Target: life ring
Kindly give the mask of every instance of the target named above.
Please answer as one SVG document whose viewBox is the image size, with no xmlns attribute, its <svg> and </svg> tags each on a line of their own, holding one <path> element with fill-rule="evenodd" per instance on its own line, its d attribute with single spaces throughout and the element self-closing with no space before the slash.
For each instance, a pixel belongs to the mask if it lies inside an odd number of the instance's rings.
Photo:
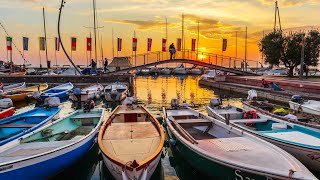
<svg viewBox="0 0 320 180">
<path fill-rule="evenodd" d="M 252 110 L 247 110 L 249 111 L 246 111 L 244 115 L 244 119 L 256 119 L 257 118 L 257 114 L 256 111 Z M 253 123 L 245 123 L 246 127 L 247 126 L 253 127 L 254 126 Z"/>
</svg>

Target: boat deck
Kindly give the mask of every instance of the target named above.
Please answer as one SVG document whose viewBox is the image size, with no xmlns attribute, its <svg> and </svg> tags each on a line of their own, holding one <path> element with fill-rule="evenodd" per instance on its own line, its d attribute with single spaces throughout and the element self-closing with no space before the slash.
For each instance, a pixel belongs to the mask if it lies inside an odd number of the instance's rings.
<svg viewBox="0 0 320 180">
<path fill-rule="evenodd" d="M 139 162 L 144 160 L 151 156 L 155 152 L 159 145 L 161 141 L 161 137 L 155 126 L 150 122 L 136 122 L 132 123 L 112 123 L 106 130 L 104 135 L 102 139 L 102 143 L 111 155 L 121 161 L 121 163 L 126 163 L 135 160 Z"/>
<path fill-rule="evenodd" d="M 39 154 L 47 152 L 52 150 L 75 142 L 83 137 L 84 136 L 79 135 L 70 140 L 62 141 L 57 141 L 39 142 L 23 143 L 17 146 L 0 153 L 0 164 L 6 162 L 17 160 Z"/>
</svg>

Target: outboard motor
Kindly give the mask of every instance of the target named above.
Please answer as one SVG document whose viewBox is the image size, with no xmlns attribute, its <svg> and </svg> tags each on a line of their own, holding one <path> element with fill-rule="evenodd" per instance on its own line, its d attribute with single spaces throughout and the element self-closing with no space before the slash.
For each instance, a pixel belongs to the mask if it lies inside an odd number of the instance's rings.
<svg viewBox="0 0 320 180">
<path fill-rule="evenodd" d="M 0 102 L 0 108 L 7 109 L 5 108 L 9 108 L 13 106 L 13 103 L 11 99 L 9 98 L 3 98 L 5 99 L 1 99 Z"/>
<path fill-rule="evenodd" d="M 34 92 L 32 96 L 33 96 L 33 98 L 37 100 L 38 99 L 40 98 L 41 94 L 41 92 L 37 91 L 35 92 Z"/>
<path fill-rule="evenodd" d="M 172 108 L 176 108 L 179 107 L 179 100 L 177 98 L 173 98 L 171 101 L 171 106 Z"/>
<path fill-rule="evenodd" d="M 255 90 L 250 90 L 249 89 L 248 94 L 247 100 L 252 100 L 257 98 L 257 91 Z"/>
<path fill-rule="evenodd" d="M 291 99 L 292 102 L 296 102 L 297 103 L 302 104 L 304 100 L 303 99 L 300 95 L 293 95 Z"/>
<path fill-rule="evenodd" d="M 221 102 L 219 98 L 214 98 L 210 99 L 210 106 L 212 107 L 216 107 L 221 105 Z"/>
<path fill-rule="evenodd" d="M 87 101 L 86 101 L 83 107 L 83 111 L 86 112 L 90 112 L 92 108 L 93 109 L 95 105 L 95 104 L 93 100 L 89 100 Z"/>
<path fill-rule="evenodd" d="M 49 97 L 44 100 L 44 105 L 48 107 L 58 107 L 60 104 L 60 98 L 58 97 Z"/>
</svg>

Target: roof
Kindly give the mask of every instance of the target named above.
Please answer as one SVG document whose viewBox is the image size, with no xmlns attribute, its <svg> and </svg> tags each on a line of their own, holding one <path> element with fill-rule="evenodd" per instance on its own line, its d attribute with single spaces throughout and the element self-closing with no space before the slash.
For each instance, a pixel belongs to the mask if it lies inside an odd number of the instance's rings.
<svg viewBox="0 0 320 180">
<path fill-rule="evenodd" d="M 131 67 L 130 58 L 128 57 L 114 57 L 112 62 L 110 63 L 109 67 Z"/>
</svg>

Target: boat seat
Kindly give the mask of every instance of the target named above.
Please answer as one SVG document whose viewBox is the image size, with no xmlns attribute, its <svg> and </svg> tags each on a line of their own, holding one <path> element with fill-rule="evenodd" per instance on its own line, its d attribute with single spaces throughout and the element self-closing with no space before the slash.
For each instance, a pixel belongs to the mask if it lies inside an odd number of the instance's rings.
<svg viewBox="0 0 320 180">
<path fill-rule="evenodd" d="M 37 125 L 38 124 L 2 124 L 1 123 L 0 128 L 31 128 Z"/>
<path fill-rule="evenodd" d="M 82 113 L 84 114 L 79 114 L 69 119 L 76 119 L 91 118 L 100 118 L 101 116 L 101 114 L 93 113 L 95 114 L 89 113 Z"/>
<path fill-rule="evenodd" d="M 184 127 L 187 126 L 212 126 L 212 121 L 205 119 L 186 119 L 182 120 L 176 120 L 177 123 Z"/>
<path fill-rule="evenodd" d="M 230 122 L 235 123 L 257 123 L 266 122 L 270 119 L 265 118 L 261 119 L 263 118 L 259 119 L 238 119 L 230 120 Z"/>
</svg>

